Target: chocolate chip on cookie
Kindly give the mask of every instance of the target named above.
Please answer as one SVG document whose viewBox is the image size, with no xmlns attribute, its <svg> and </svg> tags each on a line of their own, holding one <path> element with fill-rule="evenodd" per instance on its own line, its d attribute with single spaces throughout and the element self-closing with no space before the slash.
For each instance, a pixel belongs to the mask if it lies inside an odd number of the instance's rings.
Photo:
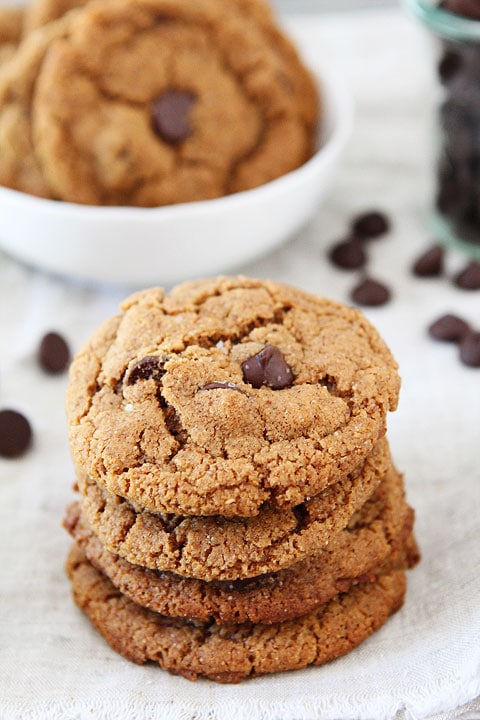
<svg viewBox="0 0 480 720">
<path fill-rule="evenodd" d="M 158 380 L 161 378 L 162 372 L 162 358 L 155 356 L 145 356 L 134 364 L 127 376 L 126 381 L 128 385 L 132 385 L 136 383 L 140 380 L 147 380 L 151 378 Z"/>
<path fill-rule="evenodd" d="M 241 366 L 245 382 L 249 383 L 255 388 L 259 388 L 265 385 L 275 389 L 282 389 L 290 386 L 293 382 L 294 378 L 292 370 L 279 349 L 271 345 L 267 345 L 260 352 L 244 361 Z"/>
<path fill-rule="evenodd" d="M 167 90 L 152 103 L 152 123 L 155 130 L 165 141 L 171 144 L 176 144 L 186 139 L 192 134 L 193 130 L 190 118 L 191 111 L 195 104 L 196 99 L 196 95 L 190 92 L 179 90 Z"/>
</svg>

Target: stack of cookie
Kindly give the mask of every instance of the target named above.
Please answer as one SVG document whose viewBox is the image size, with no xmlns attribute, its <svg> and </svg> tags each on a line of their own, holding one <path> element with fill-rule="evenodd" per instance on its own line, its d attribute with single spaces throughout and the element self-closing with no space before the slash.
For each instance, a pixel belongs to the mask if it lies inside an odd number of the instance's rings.
<svg viewBox="0 0 480 720">
<path fill-rule="evenodd" d="M 247 677 L 324 663 L 353 649 L 403 604 L 406 583 L 405 570 L 419 559 L 412 531 L 414 513 L 406 502 L 402 478 L 392 465 L 385 433 L 387 411 L 396 408 L 399 389 L 397 366 L 384 342 L 359 311 L 284 285 L 240 277 L 226 277 L 184 284 L 167 294 L 156 288 L 135 294 L 97 331 L 72 363 L 67 401 L 69 429 L 80 499 L 68 508 L 65 525 L 75 540 L 67 565 L 75 600 L 114 649 L 135 662 L 156 661 L 165 669 L 193 680 L 201 675 L 222 682 L 237 682 Z"/>
<path fill-rule="evenodd" d="M 94 205 L 132 205 L 146 207 L 209 199 L 256 187 L 301 166 L 315 149 L 319 112 L 316 84 L 288 38 L 284 35 L 263 0 L 109 0 L 33 0 L 25 10 L 0 13 L 0 184 L 44 198 Z"/>
</svg>

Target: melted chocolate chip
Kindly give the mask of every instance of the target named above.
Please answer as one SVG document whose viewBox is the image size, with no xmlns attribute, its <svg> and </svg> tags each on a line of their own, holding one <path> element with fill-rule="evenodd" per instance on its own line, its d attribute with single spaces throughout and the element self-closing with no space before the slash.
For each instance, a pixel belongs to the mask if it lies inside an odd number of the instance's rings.
<svg viewBox="0 0 480 720">
<path fill-rule="evenodd" d="M 127 377 L 127 385 L 132 385 L 141 380 L 147 380 L 152 378 L 159 381 L 163 373 L 163 370 L 161 366 L 161 358 L 154 356 L 146 356 L 134 364 Z"/>
<path fill-rule="evenodd" d="M 151 115 L 153 128 L 164 141 L 170 144 L 176 144 L 188 138 L 193 133 L 193 128 L 190 122 L 190 112 L 196 100 L 196 96 L 191 92 L 180 90 L 167 90 L 152 104 Z"/>
<path fill-rule="evenodd" d="M 439 245 L 434 245 L 422 254 L 415 262 L 412 267 L 412 273 L 419 277 L 435 277 L 439 276 L 443 273 L 444 265 L 444 257 L 445 253 L 443 247 Z"/>
<path fill-rule="evenodd" d="M 294 378 L 293 373 L 280 350 L 276 347 L 271 345 L 266 345 L 260 352 L 244 361 L 241 366 L 242 368 L 244 380 L 255 388 L 259 388 L 265 384 L 273 389 L 282 389 L 291 386 Z"/>
<path fill-rule="evenodd" d="M 23 455 L 29 447 L 32 439 L 32 430 L 29 422 L 26 417 L 17 411 L 7 409 L 0 412 L 0 456 L 11 459 Z"/>
<path fill-rule="evenodd" d="M 386 233 L 390 228 L 390 223 L 387 217 L 384 213 L 377 211 L 370 211 L 359 216 L 354 220 L 352 226 L 353 234 L 360 239 L 365 240 L 376 238 Z"/>
<path fill-rule="evenodd" d="M 242 391 L 238 386 L 231 382 L 218 382 L 214 381 L 203 386 L 199 389 L 201 390 L 224 389 L 237 391 L 242 393 Z"/>
<path fill-rule="evenodd" d="M 452 314 L 446 314 L 438 319 L 429 326 L 428 332 L 431 337 L 437 340 L 456 343 L 461 341 L 461 340 L 470 330 L 468 323 L 459 317 Z"/>
<path fill-rule="evenodd" d="M 480 332 L 470 331 L 463 338 L 460 343 L 459 352 L 460 359 L 463 364 L 467 366 L 476 368 L 480 367 Z"/>
<path fill-rule="evenodd" d="M 356 269 L 365 265 L 367 258 L 366 254 L 361 242 L 355 238 L 350 238 L 350 239 L 339 242 L 332 247 L 329 253 L 329 257 L 332 263 L 337 267 L 343 269 Z"/>
<path fill-rule="evenodd" d="M 45 334 L 40 343 L 37 356 L 40 367 L 46 372 L 52 374 L 58 374 L 64 372 L 68 367 L 70 360 L 70 349 L 65 339 L 59 334 L 55 332 L 50 332 Z"/>
<path fill-rule="evenodd" d="M 371 278 L 365 278 L 351 291 L 351 299 L 356 303 L 363 306 L 378 306 L 386 304 L 391 299 L 391 292 L 385 285 Z"/>
<path fill-rule="evenodd" d="M 454 284 L 461 289 L 472 290 L 480 290 L 480 262 L 472 261 L 459 273 L 454 277 Z"/>
</svg>

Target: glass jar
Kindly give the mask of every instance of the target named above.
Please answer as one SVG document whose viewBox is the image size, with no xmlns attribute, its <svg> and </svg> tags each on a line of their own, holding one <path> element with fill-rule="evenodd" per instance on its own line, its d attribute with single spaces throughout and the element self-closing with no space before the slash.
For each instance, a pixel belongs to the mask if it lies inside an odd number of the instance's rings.
<svg viewBox="0 0 480 720">
<path fill-rule="evenodd" d="M 439 143 L 436 172 L 436 192 L 432 217 L 432 229 L 437 239 L 448 245 L 460 249 L 480 261 L 480 0 L 444 0 L 436 3 L 425 0 L 406 0 L 408 7 L 422 22 L 436 38 L 437 54 L 436 71 L 440 89 L 437 116 Z"/>
</svg>

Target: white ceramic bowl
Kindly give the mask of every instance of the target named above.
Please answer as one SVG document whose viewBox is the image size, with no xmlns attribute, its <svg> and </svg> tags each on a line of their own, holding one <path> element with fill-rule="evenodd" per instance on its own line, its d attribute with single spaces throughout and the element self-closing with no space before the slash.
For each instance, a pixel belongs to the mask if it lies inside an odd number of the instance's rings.
<svg viewBox="0 0 480 720">
<path fill-rule="evenodd" d="M 317 70 L 324 108 L 324 118 L 318 150 L 310 160 L 297 170 L 255 189 L 212 200 L 153 208 L 109 207 L 87 206 L 41 199 L 6 188 L 0 188 L 0 246 L 11 255 L 38 268 L 88 281 L 124 284 L 135 286 L 168 285 L 180 280 L 226 272 L 263 254 L 291 236 L 312 217 L 332 179 L 334 170 L 351 129 L 352 107 L 348 92 L 333 70 L 323 66 Z"/>
</svg>

